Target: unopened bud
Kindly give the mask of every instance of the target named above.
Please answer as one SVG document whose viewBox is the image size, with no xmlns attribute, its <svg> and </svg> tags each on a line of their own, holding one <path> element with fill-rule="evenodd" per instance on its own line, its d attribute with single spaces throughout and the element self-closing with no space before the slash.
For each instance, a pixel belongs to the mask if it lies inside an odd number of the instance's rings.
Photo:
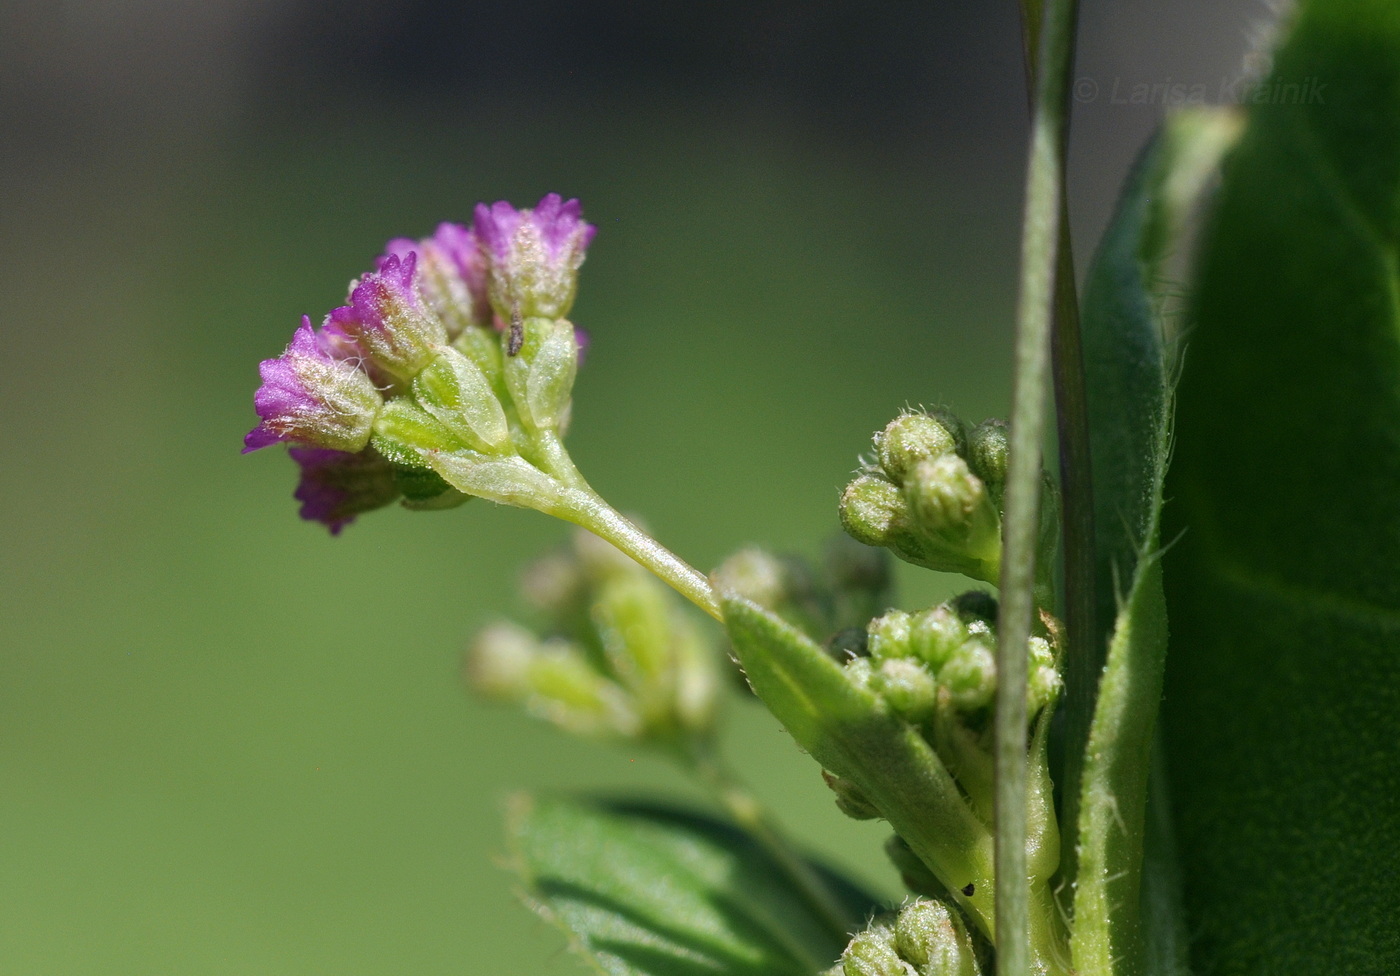
<svg viewBox="0 0 1400 976">
<path fill-rule="evenodd" d="M 372 446 L 396 465 L 409 468 L 424 468 L 429 467 L 418 450 L 444 451 L 448 452 L 460 450 L 466 446 L 441 421 L 418 406 L 409 397 L 399 397 L 386 404 L 377 417 L 371 441 Z"/>
<path fill-rule="evenodd" d="M 987 706 L 992 702 L 996 688 L 996 670 L 994 653 L 988 645 L 977 639 L 971 639 L 962 645 L 945 663 L 939 674 L 939 684 L 947 690 L 955 707 L 964 712 L 976 711 Z"/>
<path fill-rule="evenodd" d="M 528 680 L 529 668 L 538 651 L 538 641 L 530 631 L 507 621 L 499 621 L 484 628 L 473 641 L 468 650 L 465 662 L 465 676 L 472 689 L 485 697 L 507 701 L 523 700 L 529 689 Z"/>
<path fill-rule="evenodd" d="M 1000 518 L 983 483 L 974 475 L 961 457 L 950 454 L 938 458 L 919 462 L 905 481 L 905 492 L 909 502 L 911 530 L 929 541 L 929 548 L 947 559 L 948 567 L 990 582 L 998 582 L 1001 543 Z"/>
<path fill-rule="evenodd" d="M 870 622 L 867 629 L 868 637 L 867 647 L 870 654 L 877 661 L 908 656 L 911 651 L 910 643 L 912 628 L 912 621 L 910 615 L 904 611 L 892 610 Z"/>
<path fill-rule="evenodd" d="M 488 378 L 477 363 L 454 348 L 447 347 L 413 380 L 413 391 L 420 405 L 470 447 L 484 453 L 498 453 L 510 443 L 510 432 L 506 416 Z"/>
<path fill-rule="evenodd" d="M 875 922 L 870 927 L 854 936 L 842 956 L 843 976 L 917 976 L 913 967 L 902 960 L 895 946 L 895 933 L 889 925 Z"/>
<path fill-rule="evenodd" d="M 946 605 L 941 605 L 915 615 L 911 622 L 910 646 L 912 653 L 936 672 L 941 668 L 954 651 L 968 639 L 969 633 L 967 627 L 952 608 Z"/>
<path fill-rule="evenodd" d="M 980 971 L 975 946 L 957 911 L 942 901 L 920 900 L 906 906 L 900 911 L 895 924 L 895 943 L 900 956 L 914 966 L 919 976 L 979 976 Z"/>
<path fill-rule="evenodd" d="M 883 660 L 874 671 L 872 685 L 882 696 L 895 714 L 911 723 L 920 723 L 928 719 L 933 713 L 937 698 L 937 684 L 932 674 L 919 662 L 909 657 Z"/>
<path fill-rule="evenodd" d="M 840 518 L 845 531 L 858 541 L 870 546 L 883 546 L 889 544 L 891 536 L 903 524 L 905 509 L 904 497 L 898 486 L 883 478 L 868 474 L 859 476 L 850 483 L 843 492 L 839 505 Z"/>
<path fill-rule="evenodd" d="M 506 383 L 523 424 L 531 430 L 559 430 L 568 409 L 577 371 L 579 351 L 573 325 L 567 321 L 536 317 L 523 320 L 523 339 L 516 355 L 506 357 L 504 365 Z"/>
<path fill-rule="evenodd" d="M 1048 641 L 1040 637 L 1031 637 L 1028 647 L 1029 655 L 1027 681 L 1027 704 L 1028 712 L 1031 716 L 1056 699 L 1063 687 L 1063 682 L 1056 665 L 1053 649 Z"/>
<path fill-rule="evenodd" d="M 621 688 L 595 671 L 585 657 L 581 648 L 561 640 L 550 640 L 541 645 L 530 663 L 527 678 L 529 689 L 525 702 L 530 711 L 575 734 L 606 738 L 634 738 L 641 729 L 641 719 Z"/>
<path fill-rule="evenodd" d="M 957 452 L 963 440 L 962 422 L 951 415 L 941 414 L 937 416 L 920 412 L 904 414 L 890 422 L 884 430 L 875 435 L 874 442 L 880 465 L 893 481 L 900 483 L 918 462 Z"/>
<path fill-rule="evenodd" d="M 974 428 L 968 438 L 967 458 L 969 466 L 975 475 L 983 481 L 994 501 L 999 507 L 1005 485 L 1009 447 L 1009 426 L 1004 419 L 988 419 Z"/>
</svg>

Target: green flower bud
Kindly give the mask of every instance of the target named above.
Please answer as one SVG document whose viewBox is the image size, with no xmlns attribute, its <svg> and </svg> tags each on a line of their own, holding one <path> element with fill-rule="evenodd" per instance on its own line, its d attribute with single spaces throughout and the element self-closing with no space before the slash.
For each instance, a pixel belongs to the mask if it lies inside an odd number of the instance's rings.
<svg viewBox="0 0 1400 976">
<path fill-rule="evenodd" d="M 564 319 L 528 318 L 523 321 L 523 340 L 517 355 L 506 357 L 504 364 L 505 381 L 522 422 L 528 430 L 558 430 L 565 420 L 577 371 L 579 349 L 572 324 Z"/>
<path fill-rule="evenodd" d="M 645 711 L 668 711 L 670 702 L 654 700 L 667 697 L 666 686 L 674 676 L 667 671 L 671 661 L 671 627 L 667 594 L 648 577 L 630 574 L 614 576 L 602 582 L 593 597 L 592 606 L 593 623 L 611 672 L 622 685 L 630 690 Z"/>
<path fill-rule="evenodd" d="M 843 976 L 918 976 L 913 968 L 901 958 L 895 946 L 895 934 L 892 927 L 877 921 L 865 930 L 855 935 L 842 956 Z"/>
<path fill-rule="evenodd" d="M 866 657 L 857 657 L 846 662 L 843 669 L 848 681 L 855 687 L 859 689 L 872 689 L 874 666 L 870 658 Z"/>
<path fill-rule="evenodd" d="M 430 467 L 420 454 L 419 449 L 448 452 L 462 450 L 467 446 L 456 437 L 448 427 L 431 414 L 423 410 L 409 397 L 398 397 L 388 402 L 380 412 L 375 423 L 371 440 L 372 447 L 399 467 L 426 469 Z"/>
<path fill-rule="evenodd" d="M 911 652 L 912 618 L 907 612 L 892 610 L 869 622 L 867 630 L 869 655 L 878 661 L 908 656 Z"/>
<path fill-rule="evenodd" d="M 503 378 L 503 356 L 500 337 L 493 329 L 481 327 L 467 327 L 453 342 L 453 347 L 475 363 L 494 384 Z"/>
<path fill-rule="evenodd" d="M 527 679 L 530 688 L 524 703 L 530 712 L 574 734 L 597 738 L 635 738 L 641 730 L 642 721 L 624 691 L 614 683 L 596 672 L 579 647 L 561 639 L 552 639 L 541 644 L 530 663 Z"/>
<path fill-rule="evenodd" d="M 947 690 L 954 706 L 964 712 L 972 712 L 990 705 L 995 695 L 996 683 L 995 657 L 991 648 L 981 640 L 974 638 L 963 644 L 945 663 L 939 674 L 939 684 Z"/>
<path fill-rule="evenodd" d="M 908 500 L 911 531 L 926 541 L 932 554 L 943 558 L 949 568 L 994 583 L 998 581 L 1001 547 L 1000 518 L 984 485 L 972 472 L 961 457 L 951 454 L 919 462 L 905 481 L 905 494 Z"/>
<path fill-rule="evenodd" d="M 964 440 L 962 421 L 950 414 L 940 413 L 936 415 L 919 412 L 901 415 L 889 423 L 884 430 L 874 436 L 874 445 L 879 463 L 891 480 L 897 483 L 903 481 L 911 469 L 921 461 L 959 452 Z"/>
<path fill-rule="evenodd" d="M 918 661 L 908 658 L 895 658 L 882 661 L 874 671 L 871 684 L 885 700 L 896 715 L 912 723 L 921 723 L 932 715 L 937 699 L 937 684 L 932 674 Z"/>
<path fill-rule="evenodd" d="M 910 636 L 911 653 L 937 672 L 948 659 L 969 637 L 968 628 L 953 609 L 945 604 L 914 615 L 911 621 Z"/>
<path fill-rule="evenodd" d="M 447 346 L 413 381 L 413 392 L 419 404 L 435 417 L 464 443 L 482 453 L 502 453 L 510 444 L 510 432 L 505 413 L 492 387 L 491 381 L 475 361 L 455 349 Z"/>
<path fill-rule="evenodd" d="M 915 968 L 919 976 L 979 976 L 980 972 L 976 948 L 957 910 L 942 901 L 920 900 L 907 905 L 900 911 L 895 924 L 895 945 L 900 955 Z"/>
<path fill-rule="evenodd" d="M 532 633 L 522 627 L 507 621 L 500 621 L 489 625 L 480 632 L 469 647 L 465 663 L 465 677 L 473 690 L 487 698 L 514 702 L 523 700 L 529 691 L 528 680 L 529 667 L 537 652 L 538 641 Z"/>
<path fill-rule="evenodd" d="M 891 544 L 891 537 L 902 528 L 906 506 L 903 495 L 898 486 L 881 477 L 867 474 L 856 477 L 844 490 L 839 505 L 839 514 L 844 529 L 856 540 L 870 546 L 885 546 Z"/>
<path fill-rule="evenodd" d="M 835 802 L 841 812 L 855 820 L 868 820 L 880 818 L 880 814 L 878 810 L 858 787 L 849 781 L 823 770 L 822 775 L 825 782 L 835 795 Z"/>
<path fill-rule="evenodd" d="M 1029 656 L 1027 683 L 1027 704 L 1028 712 L 1032 717 L 1042 708 L 1053 702 L 1059 695 L 1063 687 L 1062 678 L 1056 666 L 1055 655 L 1050 643 L 1046 639 L 1039 637 L 1032 637 L 1028 644 Z"/>
<path fill-rule="evenodd" d="M 972 472 L 983 481 L 997 508 L 1000 509 L 1006 478 L 1009 443 L 1009 425 L 1004 419 L 988 419 L 971 431 L 968 441 L 967 460 Z"/>
</svg>

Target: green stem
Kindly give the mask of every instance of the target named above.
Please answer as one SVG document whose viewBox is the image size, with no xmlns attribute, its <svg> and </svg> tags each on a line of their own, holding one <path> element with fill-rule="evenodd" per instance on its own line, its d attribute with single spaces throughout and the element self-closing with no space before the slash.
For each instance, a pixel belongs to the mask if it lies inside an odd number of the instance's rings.
<svg viewBox="0 0 1400 976">
<path fill-rule="evenodd" d="M 557 505 L 548 513 L 587 529 L 610 543 L 645 567 L 701 609 L 722 623 L 723 619 L 719 604 L 707 578 L 658 542 L 605 502 L 591 487 L 585 483 L 580 486 L 563 488 Z"/>
<path fill-rule="evenodd" d="M 1087 741 L 1098 675 L 1102 665 L 1102 649 L 1093 647 L 1097 629 L 1096 535 L 1087 394 L 1067 197 L 1062 193 L 1056 269 L 1052 356 L 1057 423 L 1063 540 L 1064 623 L 1066 651 L 1063 658 L 1066 675 L 1065 710 L 1066 740 L 1063 782 L 1066 875 L 1072 879 L 1074 869 L 1079 783 L 1082 767 L 1083 744 Z M 1033 100 L 1040 53 L 1035 42 L 1041 33 L 1041 0 L 1021 0 L 1023 36 L 1028 85 Z"/>
<path fill-rule="evenodd" d="M 1026 651 L 1034 605 L 1041 477 L 1041 444 L 1045 433 L 1050 379 L 1050 347 L 1064 186 L 1068 77 L 1071 69 L 1076 0 L 1049 0 L 1042 17 L 1037 3 L 1032 27 L 1039 21 L 1039 57 L 1032 116 L 1032 140 L 1027 175 L 1007 489 L 997 662 L 998 680 L 995 721 L 996 825 L 995 829 L 997 976 L 1029 976 L 1031 969 L 1029 886 L 1027 882 Z"/>
<path fill-rule="evenodd" d="M 709 743 L 697 743 L 683 754 L 685 762 L 740 828 L 751 836 L 774 861 L 792 884 L 795 890 L 843 947 L 855 925 L 863 920 L 852 918 L 814 867 L 799 855 L 777 826 L 771 815 L 716 755 Z"/>
</svg>

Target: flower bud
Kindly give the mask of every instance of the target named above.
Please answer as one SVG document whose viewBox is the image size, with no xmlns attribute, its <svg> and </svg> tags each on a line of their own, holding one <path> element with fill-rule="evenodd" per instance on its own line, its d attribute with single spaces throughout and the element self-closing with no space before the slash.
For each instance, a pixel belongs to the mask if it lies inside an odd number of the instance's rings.
<svg viewBox="0 0 1400 976">
<path fill-rule="evenodd" d="M 385 458 L 372 451 L 353 453 L 317 448 L 294 448 L 287 452 L 300 468 L 300 479 L 293 497 L 302 503 L 299 514 L 304 520 L 322 522 L 335 536 L 359 514 L 390 504 L 401 495 L 393 468 Z"/>
<path fill-rule="evenodd" d="M 279 358 L 262 361 L 259 369 L 262 382 L 253 399 L 260 422 L 245 438 L 244 453 L 284 441 L 343 452 L 358 453 L 369 441 L 371 428 L 384 402 L 371 379 L 352 363 L 338 357 L 335 351 L 313 327 L 305 316 L 286 351 Z"/>
<path fill-rule="evenodd" d="M 895 945 L 902 958 L 913 965 L 919 976 L 979 976 L 980 970 L 975 946 L 956 909 L 939 900 L 920 900 L 907 905 L 900 911 L 895 924 Z"/>
<path fill-rule="evenodd" d="M 962 421 L 950 414 L 932 414 L 919 412 L 901 415 L 889 423 L 884 430 L 875 435 L 874 444 L 879 463 L 891 480 L 900 483 L 918 462 L 958 452 L 964 439 Z"/>
<path fill-rule="evenodd" d="M 577 274 L 596 229 L 582 220 L 578 200 L 564 201 L 554 192 L 542 198 L 535 208 L 518 210 L 504 200 L 489 206 L 480 203 L 476 208 L 473 230 L 479 240 L 488 265 L 488 293 L 497 314 L 510 324 L 535 316 L 551 319 L 563 318 L 572 306 L 577 286 Z"/>
<path fill-rule="evenodd" d="M 465 663 L 465 676 L 472 689 L 484 697 L 511 702 L 523 700 L 529 691 L 528 677 L 530 665 L 536 656 L 538 642 L 534 634 L 522 627 L 507 621 L 498 621 L 487 626 L 477 635 L 469 648 Z"/>
<path fill-rule="evenodd" d="M 911 621 L 909 644 L 911 653 L 936 672 L 940 669 L 956 649 L 968 639 L 969 633 L 967 627 L 952 608 L 946 605 L 941 605 L 915 615 Z"/>
<path fill-rule="evenodd" d="M 939 684 L 947 690 L 954 706 L 964 712 L 972 712 L 990 705 L 995 695 L 996 685 L 996 669 L 994 651 L 980 639 L 971 639 L 958 648 L 939 672 Z"/>
<path fill-rule="evenodd" d="M 392 254 L 379 261 L 379 268 L 353 283 L 348 304 L 333 310 L 327 320 L 327 327 L 338 329 L 355 341 L 378 367 L 399 380 L 409 380 L 432 361 L 448 337 L 443 323 L 422 301 L 416 285 L 417 254 L 411 251 L 401 257 Z"/>
<path fill-rule="evenodd" d="M 870 927 L 854 936 L 841 958 L 844 976 L 917 976 L 912 966 L 902 960 L 896 948 L 894 930 L 888 925 L 875 921 Z"/>
<path fill-rule="evenodd" d="M 380 264 L 391 255 L 403 259 L 410 254 L 416 254 L 419 290 L 428 309 L 442 321 L 449 339 L 453 339 L 472 326 L 491 328 L 493 315 L 487 292 L 486 263 L 474 231 L 457 224 L 442 223 L 432 237 L 417 241 L 401 238 L 390 241 Z"/>
<path fill-rule="evenodd" d="M 849 781 L 823 770 L 822 775 L 824 781 L 834 794 L 837 807 L 843 813 L 854 820 L 867 820 L 880 818 L 880 813 L 859 787 Z"/>
<path fill-rule="evenodd" d="M 926 720 L 932 715 L 937 699 L 937 684 L 932 674 L 919 662 L 910 658 L 895 658 L 881 661 L 874 671 L 871 684 L 884 699 L 895 714 L 909 722 L 917 724 Z"/>
<path fill-rule="evenodd" d="M 947 566 L 972 577 L 994 583 L 998 581 L 1001 548 L 1000 519 L 982 482 L 974 475 L 960 456 L 950 454 L 919 462 L 905 481 L 905 492 L 909 502 L 911 531 L 925 542 L 933 558 L 945 560 Z"/>
<path fill-rule="evenodd" d="M 912 629 L 912 620 L 907 612 L 892 610 L 869 622 L 867 629 L 868 637 L 867 647 L 871 657 L 877 661 L 905 657 L 910 653 L 910 641 Z"/>
<path fill-rule="evenodd" d="M 418 450 L 442 451 L 447 452 L 462 450 L 466 447 L 445 424 L 418 406 L 408 397 L 399 397 L 386 404 L 376 420 L 372 439 L 373 447 L 397 466 L 422 469 L 429 467 Z"/>
<path fill-rule="evenodd" d="M 1009 424 L 1003 419 L 988 419 L 972 430 L 968 438 L 967 461 L 972 471 L 985 485 L 999 510 L 1006 479 L 1007 463 L 1009 452 Z"/>
<path fill-rule="evenodd" d="M 1056 666 L 1054 651 L 1048 641 L 1040 637 L 1032 637 L 1028 644 L 1029 656 L 1027 682 L 1027 711 L 1032 717 L 1041 709 L 1057 699 L 1063 687 L 1063 680 Z"/>
<path fill-rule="evenodd" d="M 455 348 L 447 347 L 413 380 L 413 391 L 418 403 L 467 445 L 482 453 L 501 453 L 510 443 L 510 432 L 506 416 L 488 378 L 478 364 Z"/>
<path fill-rule="evenodd" d="M 625 692 L 614 683 L 595 671 L 580 647 L 564 640 L 552 639 L 541 644 L 529 664 L 527 679 L 529 690 L 524 703 L 530 712 L 574 734 L 600 738 L 636 738 L 643 722 Z"/>
<path fill-rule="evenodd" d="M 904 498 L 898 486 L 881 477 L 865 474 L 857 477 L 844 490 L 839 505 L 839 514 L 844 529 L 856 540 L 867 545 L 882 546 L 890 544 L 891 537 L 902 528 L 905 510 Z"/>
<path fill-rule="evenodd" d="M 565 320 L 532 317 L 523 320 L 523 339 L 517 354 L 507 357 L 504 364 L 505 381 L 523 425 L 529 430 L 557 430 L 565 423 L 577 370 L 579 352 L 573 325 Z"/>
</svg>

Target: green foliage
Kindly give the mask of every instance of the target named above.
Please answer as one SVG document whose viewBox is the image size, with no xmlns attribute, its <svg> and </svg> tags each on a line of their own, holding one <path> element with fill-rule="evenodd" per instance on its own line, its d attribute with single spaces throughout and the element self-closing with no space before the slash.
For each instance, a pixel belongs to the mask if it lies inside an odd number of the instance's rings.
<svg viewBox="0 0 1400 976">
<path fill-rule="evenodd" d="M 845 948 L 793 888 L 785 872 L 745 833 L 703 817 L 654 806 L 520 798 L 511 806 L 509 829 L 513 863 L 535 908 L 569 933 L 572 944 L 597 972 L 615 976 L 808 976 L 830 965 Z M 867 917 L 881 906 L 854 885 L 819 867 L 818 870 L 852 918 Z"/>
<path fill-rule="evenodd" d="M 1193 113 L 1173 117 L 1139 160 L 1088 277 L 1083 325 L 1098 534 L 1097 603 L 1101 613 L 1093 646 L 1075 648 L 1074 680 L 1096 682 L 1096 696 L 1074 698 L 1096 702 L 1085 737 L 1076 735 L 1082 724 L 1071 725 L 1068 753 L 1083 763 L 1071 763 L 1066 787 L 1077 804 L 1073 953 L 1077 969 L 1098 974 L 1143 972 L 1144 963 L 1139 898 L 1150 759 L 1167 644 L 1166 614 L 1159 547 L 1163 483 L 1169 459 L 1174 363 L 1167 331 L 1170 295 L 1163 268 L 1201 186 L 1235 131 L 1228 115 Z M 1152 917 L 1151 923 L 1172 929 L 1172 918 Z"/>
<path fill-rule="evenodd" d="M 1395 852 L 1400 846 L 1400 653 L 1400 243 L 1400 7 L 1389 0 L 1305 2 L 1227 169 L 1217 211 L 1202 252 L 1179 416 L 1179 451 L 1169 484 L 1168 532 L 1186 532 L 1165 563 L 1173 629 L 1166 718 L 1195 956 L 1200 969 L 1219 974 L 1382 974 L 1400 970 L 1400 879 Z M 1289 86 L 1311 86 L 1315 98 L 1289 99 Z"/>
</svg>

